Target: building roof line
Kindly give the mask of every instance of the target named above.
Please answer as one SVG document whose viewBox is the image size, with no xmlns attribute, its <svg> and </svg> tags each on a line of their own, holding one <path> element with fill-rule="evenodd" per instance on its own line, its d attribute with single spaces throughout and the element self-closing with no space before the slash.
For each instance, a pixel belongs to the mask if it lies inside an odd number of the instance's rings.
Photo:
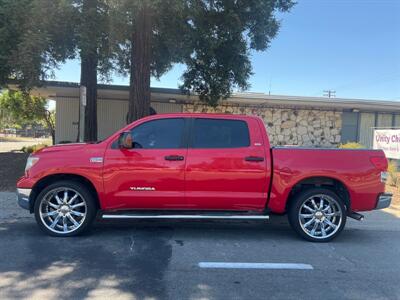
<svg viewBox="0 0 400 300">
<path fill-rule="evenodd" d="M 47 81 L 43 81 L 42 84 L 41 88 L 52 87 L 74 88 L 79 88 L 80 84 L 76 82 L 57 81 L 53 81 L 49 80 Z M 180 89 L 176 88 L 151 87 L 151 92 L 157 93 L 176 94 L 184 94 Z M 129 86 L 127 85 L 121 85 L 103 84 L 99 84 L 98 83 L 97 88 L 101 90 L 118 90 L 129 91 Z"/>
<path fill-rule="evenodd" d="M 373 109 L 377 109 L 381 108 L 387 110 L 400 111 L 400 101 L 377 100 L 369 99 L 343 98 L 312 97 L 300 96 L 276 95 L 271 95 L 263 93 L 249 92 L 243 92 L 241 93 L 234 93 L 227 99 L 227 103 L 239 103 L 253 105 L 267 105 L 271 104 L 278 105 L 287 105 L 300 106 L 304 105 L 309 106 L 317 105 L 325 107 L 336 107 L 351 108 L 352 105 L 354 109 L 362 108 Z M 74 95 L 81 84 L 76 82 L 56 81 L 43 81 L 43 85 L 37 88 L 39 90 L 46 90 L 50 89 L 50 95 L 63 96 L 58 89 L 70 89 L 75 90 Z M 173 88 L 151 87 L 151 93 L 156 94 L 164 94 L 166 97 L 179 99 L 183 101 L 197 101 L 194 94 L 190 95 L 185 94 L 181 89 Z M 98 90 L 106 92 L 107 91 L 113 91 L 125 93 L 129 91 L 129 86 L 124 85 L 98 84 Z"/>
</svg>

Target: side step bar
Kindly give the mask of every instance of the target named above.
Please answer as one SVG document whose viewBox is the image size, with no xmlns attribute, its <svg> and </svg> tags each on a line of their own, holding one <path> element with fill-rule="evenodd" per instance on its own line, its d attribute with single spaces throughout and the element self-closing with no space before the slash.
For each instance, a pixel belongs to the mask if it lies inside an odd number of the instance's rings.
<svg viewBox="0 0 400 300">
<path fill-rule="evenodd" d="M 348 218 L 349 217 L 358 221 L 362 221 L 364 220 L 364 216 L 363 215 L 356 212 L 352 212 L 348 214 Z"/>
<path fill-rule="evenodd" d="M 157 214 L 151 215 L 152 214 L 147 215 L 143 214 L 104 214 L 100 217 L 103 219 L 225 219 L 230 220 L 228 219 L 239 220 L 268 220 L 270 216 L 266 215 L 183 215 L 185 214 L 177 215 Z"/>
</svg>

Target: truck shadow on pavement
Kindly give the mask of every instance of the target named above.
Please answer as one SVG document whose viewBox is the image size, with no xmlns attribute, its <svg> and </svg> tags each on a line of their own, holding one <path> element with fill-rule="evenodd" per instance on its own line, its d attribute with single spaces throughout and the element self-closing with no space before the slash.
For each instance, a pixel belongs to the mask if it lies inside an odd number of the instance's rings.
<svg viewBox="0 0 400 300">
<path fill-rule="evenodd" d="M 2 259 L 0 263 L 0 292 L 1 298 L 58 298 L 79 299 L 87 297 L 100 297 L 125 296 L 122 298 L 165 298 L 165 290 L 162 279 L 172 253 L 172 247 L 168 241 L 173 231 L 166 229 L 158 230 L 152 228 L 121 233 L 118 229 L 114 233 L 108 232 L 94 231 L 90 234 L 84 236 L 71 238 L 54 238 L 45 236 L 35 228 L 36 224 L 22 224 L 11 223 L 0 225 L 0 239 L 3 243 L 0 247 Z"/>
<path fill-rule="evenodd" d="M 273 216 L 268 225 L 262 222 L 223 221 L 191 222 L 175 221 L 162 222 L 158 221 L 141 221 L 97 222 L 92 230 L 84 236 L 69 238 L 52 238 L 42 233 L 31 218 L 23 218 L 19 221 L 0 222 L 0 254 L 2 258 L 0 262 L 0 298 L 67 298 L 72 299 L 90 297 L 106 298 L 116 296 L 120 299 L 142 299 L 147 298 L 164 299 L 169 298 L 166 277 L 174 252 L 181 252 L 186 256 L 190 250 L 200 257 L 208 256 L 206 251 L 218 251 L 217 243 L 223 243 L 221 247 L 248 246 L 260 247 L 259 251 L 269 252 L 273 248 L 278 252 L 284 248 L 314 249 L 316 244 L 306 242 L 300 239 L 291 231 L 285 217 Z M 362 230 L 362 226 L 357 224 L 347 229 L 334 241 L 321 247 L 348 245 L 357 243 L 359 247 L 366 248 L 382 241 L 383 237 L 377 230 Z M 197 286 L 188 286 L 182 299 L 200 294 Z M 400 219 L 384 212 L 375 212 L 380 218 L 399 223 Z M 187 272 L 197 272 L 197 259 L 187 266 Z M 185 247 L 191 246 L 185 253 Z M 206 243 L 205 248 L 199 243 Z"/>
</svg>

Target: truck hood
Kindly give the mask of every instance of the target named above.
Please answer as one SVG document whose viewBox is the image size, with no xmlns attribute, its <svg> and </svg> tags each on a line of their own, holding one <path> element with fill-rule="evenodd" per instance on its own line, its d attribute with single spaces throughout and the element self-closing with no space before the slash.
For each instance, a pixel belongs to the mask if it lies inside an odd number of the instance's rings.
<svg viewBox="0 0 400 300">
<path fill-rule="evenodd" d="M 94 145 L 91 143 L 72 143 L 68 144 L 59 144 L 43 148 L 33 153 L 33 155 L 39 155 L 49 153 L 60 152 L 67 151 L 71 151 L 82 150 L 90 145 Z"/>
</svg>

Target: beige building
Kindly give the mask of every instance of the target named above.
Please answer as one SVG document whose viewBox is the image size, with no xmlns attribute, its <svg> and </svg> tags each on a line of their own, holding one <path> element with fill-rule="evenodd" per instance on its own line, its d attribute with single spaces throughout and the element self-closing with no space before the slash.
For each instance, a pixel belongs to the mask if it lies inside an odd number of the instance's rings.
<svg viewBox="0 0 400 300">
<path fill-rule="evenodd" d="M 260 93 L 244 93 L 234 94 L 215 108 L 206 106 L 199 102 L 198 97 L 183 95 L 179 89 L 151 88 L 152 106 L 157 113 L 192 112 L 250 114 L 259 116 L 263 119 L 270 136 L 273 145 L 289 145 L 335 147 L 342 143 L 350 141 L 357 141 L 371 148 L 374 128 L 400 127 L 400 102 L 392 101 L 379 101 L 356 99 L 287 96 L 268 95 Z M 56 142 L 71 141 L 76 141 L 78 136 L 79 106 L 79 87 L 78 83 L 60 82 L 47 82 L 46 86 L 36 90 L 36 93 L 56 101 Z M 125 125 L 126 115 L 128 107 L 128 86 L 99 85 L 98 92 L 98 136 L 100 140 L 105 138 Z"/>
</svg>

